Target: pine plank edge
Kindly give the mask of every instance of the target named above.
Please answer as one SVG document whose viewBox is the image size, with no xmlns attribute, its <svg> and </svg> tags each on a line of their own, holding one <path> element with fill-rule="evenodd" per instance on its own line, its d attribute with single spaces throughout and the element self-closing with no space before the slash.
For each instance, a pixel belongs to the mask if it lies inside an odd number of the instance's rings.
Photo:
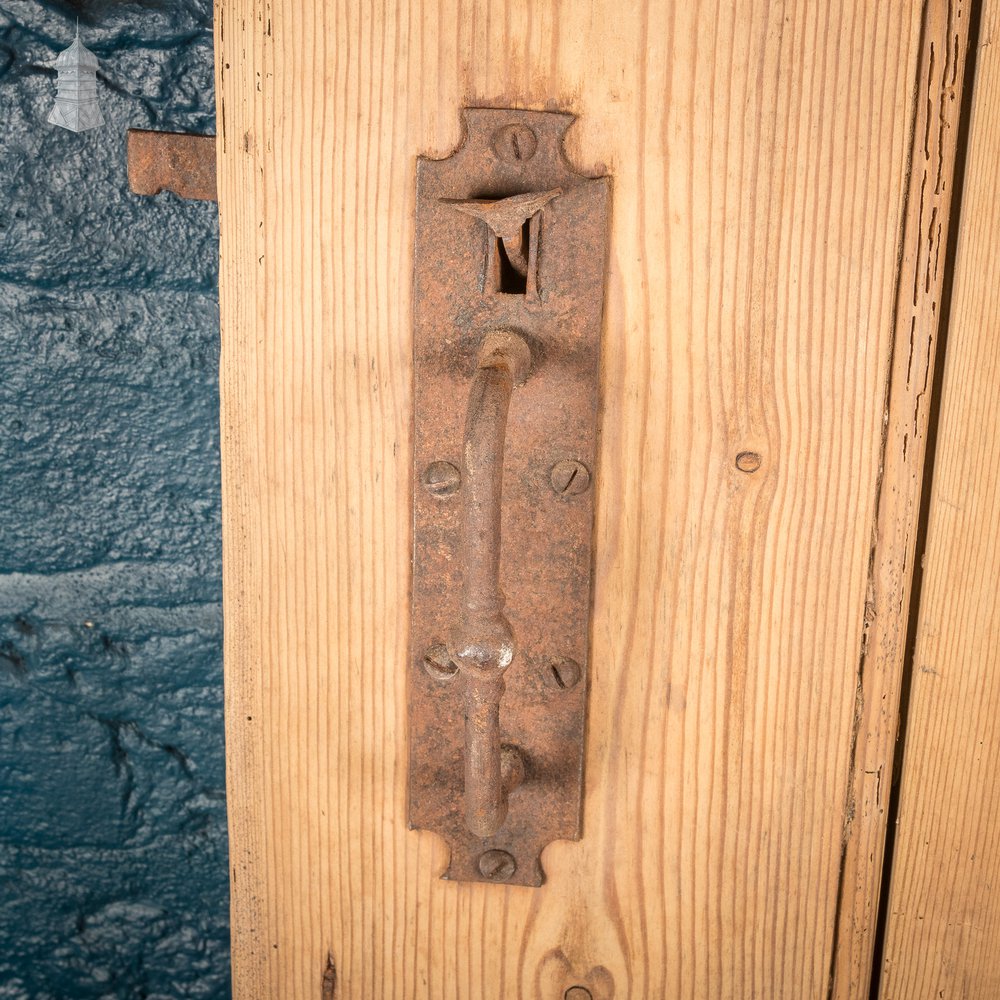
<svg viewBox="0 0 1000 1000">
<path fill-rule="evenodd" d="M 893 862 L 878 992 L 878 1000 L 923 1000 L 927 998 L 994 1000 L 1000 993 L 1000 902 L 996 890 L 1000 859 L 1000 643 L 1000 476 L 1000 256 L 1000 177 L 996 165 L 1000 146 L 1000 64 L 994 42 L 1000 29 L 1000 1 L 981 3 L 972 88 L 961 209 L 953 224 L 958 232 L 946 351 L 940 381 L 940 404 L 906 730 Z"/>
<path fill-rule="evenodd" d="M 217 124 L 216 143 L 220 233 L 220 392 L 223 524 L 224 628 L 226 767 L 231 899 L 231 961 L 233 982 L 245 997 L 268 996 L 266 944 L 262 943 L 262 929 L 266 926 L 259 860 L 263 855 L 263 750 L 261 725 L 264 699 L 259 666 L 264 657 L 262 629 L 255 627 L 263 595 L 242 589 L 248 581 L 260 581 L 266 526 L 261 524 L 257 487 L 262 475 L 260 456 L 251 448 L 239 417 L 251 410 L 261 360 L 257 335 L 260 297 L 246 279 L 245 260 L 264 258 L 266 237 L 264 230 L 264 168 L 251 139 L 254 133 L 266 135 L 264 118 L 270 106 L 246 79 L 241 87 L 230 87 L 225 80 L 231 65 L 218 57 L 239 41 L 242 61 L 231 70 L 248 76 L 270 47 L 263 44 L 261 31 L 247 30 L 242 5 L 215 0 L 214 15 Z M 244 156 L 229 155 L 235 140 L 234 122 L 242 123 Z"/>
<path fill-rule="evenodd" d="M 863 636 L 859 659 L 855 723 L 844 824 L 843 857 L 831 967 L 830 1000 L 868 1000 L 885 846 L 887 805 L 891 786 L 919 517 L 923 491 L 928 427 L 951 216 L 959 121 L 969 42 L 970 4 L 967 0 L 929 0 L 925 6 L 919 67 L 916 80 L 907 204 L 900 251 L 891 370 L 886 397 L 883 451 L 873 529 Z"/>
</svg>

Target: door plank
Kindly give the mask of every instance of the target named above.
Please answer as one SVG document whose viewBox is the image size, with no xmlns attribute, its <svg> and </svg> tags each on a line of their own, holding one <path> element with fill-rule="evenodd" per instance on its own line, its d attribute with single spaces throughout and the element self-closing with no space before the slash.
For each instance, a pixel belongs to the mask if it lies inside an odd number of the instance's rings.
<svg viewBox="0 0 1000 1000">
<path fill-rule="evenodd" d="M 1000 30 L 1000 2 L 987 0 L 982 11 L 950 317 L 913 670 L 879 1000 L 937 997 L 989 1000 L 1000 995 L 1000 903 L 996 890 L 1000 861 L 1000 721 L 1000 588 L 1000 423 L 1000 256 L 1000 177 L 997 170 L 1000 142 L 1000 61 L 991 42 Z"/>
<path fill-rule="evenodd" d="M 906 658 L 907 610 L 910 606 L 920 505 L 923 491 L 931 387 L 934 379 L 953 194 L 956 152 L 969 40 L 970 4 L 959 0 L 927 3 L 917 75 L 908 191 L 896 295 L 891 380 L 861 650 L 859 661 L 857 713 L 845 820 L 844 857 L 834 943 L 832 1000 L 868 1000 L 881 884 L 888 801 L 893 778 L 901 684 Z"/>
<path fill-rule="evenodd" d="M 635 3 L 415 2 L 393 5 L 217 0 L 227 730 L 236 997 L 310 997 L 555 998 L 580 983 L 595 997 L 819 999 L 829 986 L 871 548 L 876 511 L 921 25 L 921 4 Z M 410 500 L 410 283 L 415 155 L 446 155 L 457 142 L 462 104 L 557 106 L 580 114 L 567 143 L 573 164 L 613 175 L 613 230 L 605 338 L 584 840 L 550 845 L 543 859 L 550 881 L 541 890 L 441 883 L 442 844 L 405 826 L 405 712 Z M 761 456 L 756 472 L 736 468 L 744 452 Z"/>
</svg>

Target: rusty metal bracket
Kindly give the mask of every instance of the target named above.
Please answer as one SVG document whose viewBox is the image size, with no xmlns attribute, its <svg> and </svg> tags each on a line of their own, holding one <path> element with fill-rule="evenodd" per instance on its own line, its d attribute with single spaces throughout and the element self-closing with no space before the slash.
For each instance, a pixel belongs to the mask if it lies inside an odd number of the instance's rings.
<svg viewBox="0 0 1000 1000">
<path fill-rule="evenodd" d="M 166 190 L 188 199 L 217 201 L 216 164 L 216 136 L 129 129 L 127 133 L 127 157 L 129 186 L 133 193 L 141 195 L 154 195 Z"/>
<path fill-rule="evenodd" d="M 576 173 L 564 158 L 563 142 L 572 114 L 472 107 L 464 111 L 464 143 L 445 160 L 418 160 L 414 284 L 414 537 L 409 689 L 409 822 L 442 835 L 452 851 L 445 879 L 535 885 L 544 881 L 540 853 L 551 840 L 580 838 L 589 642 L 590 583 L 600 352 L 611 180 Z"/>
</svg>

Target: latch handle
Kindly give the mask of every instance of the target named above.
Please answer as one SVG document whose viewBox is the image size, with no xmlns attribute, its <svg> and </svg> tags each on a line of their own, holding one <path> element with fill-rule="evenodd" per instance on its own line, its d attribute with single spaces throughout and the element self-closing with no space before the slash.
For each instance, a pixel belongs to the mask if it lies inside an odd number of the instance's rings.
<svg viewBox="0 0 1000 1000">
<path fill-rule="evenodd" d="M 524 760 L 517 747 L 501 745 L 499 717 L 500 705 L 505 688 L 503 675 L 515 656 L 515 637 L 504 611 L 505 598 L 500 582 L 502 482 L 507 419 L 513 388 L 527 380 L 531 365 L 531 351 L 523 337 L 509 330 L 500 330 L 489 333 L 483 340 L 469 394 L 462 455 L 462 548 L 463 556 L 462 613 L 449 641 L 449 655 L 465 679 L 465 821 L 470 831 L 481 838 L 493 835 L 506 819 L 508 794 L 524 779 Z"/>
</svg>

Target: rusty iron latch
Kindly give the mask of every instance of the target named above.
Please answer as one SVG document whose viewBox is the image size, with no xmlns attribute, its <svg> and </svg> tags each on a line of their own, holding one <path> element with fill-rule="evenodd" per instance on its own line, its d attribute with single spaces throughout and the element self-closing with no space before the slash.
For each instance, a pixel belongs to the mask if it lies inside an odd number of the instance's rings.
<svg viewBox="0 0 1000 1000">
<path fill-rule="evenodd" d="M 155 195 L 165 190 L 187 199 L 217 201 L 216 164 L 216 136 L 132 129 L 127 130 L 127 160 L 129 185 L 134 194 Z"/>
<path fill-rule="evenodd" d="M 464 143 L 445 160 L 418 160 L 414 284 L 414 538 L 409 693 L 409 819 L 411 827 L 433 830 L 446 840 L 452 853 L 444 878 L 539 886 L 544 878 L 539 855 L 552 839 L 580 839 L 589 640 L 590 582 L 601 332 L 608 239 L 610 179 L 577 174 L 565 160 L 563 142 L 572 114 L 472 107 L 464 111 Z"/>
</svg>

